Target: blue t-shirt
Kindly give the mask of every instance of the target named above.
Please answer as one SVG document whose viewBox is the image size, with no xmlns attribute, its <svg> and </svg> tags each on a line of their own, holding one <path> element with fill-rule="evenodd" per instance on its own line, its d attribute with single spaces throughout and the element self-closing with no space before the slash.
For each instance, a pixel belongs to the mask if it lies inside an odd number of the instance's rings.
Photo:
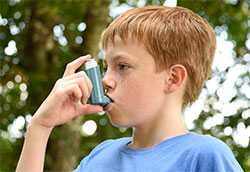
<svg viewBox="0 0 250 172">
<path fill-rule="evenodd" d="M 83 159 L 80 164 L 73 172 L 243 172 L 243 171 L 232 152 L 226 144 L 215 137 L 189 132 L 189 133 L 166 139 L 157 145 L 150 148 L 133 149 L 128 147 L 127 144 L 131 142 L 132 138 L 128 137 L 112 140 L 106 140 L 93 149 L 90 154 Z"/>
</svg>

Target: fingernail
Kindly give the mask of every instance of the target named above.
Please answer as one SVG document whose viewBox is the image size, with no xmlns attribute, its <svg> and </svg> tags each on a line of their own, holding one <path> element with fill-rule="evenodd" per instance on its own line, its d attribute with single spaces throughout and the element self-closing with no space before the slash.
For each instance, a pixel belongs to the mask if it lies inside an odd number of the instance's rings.
<svg viewBox="0 0 250 172">
<path fill-rule="evenodd" d="M 91 55 L 89 54 L 84 57 L 88 58 L 91 58 Z"/>
<path fill-rule="evenodd" d="M 91 57 L 91 55 L 88 55 L 84 56 L 79 57 L 84 60 L 85 59 L 90 59 Z"/>
</svg>

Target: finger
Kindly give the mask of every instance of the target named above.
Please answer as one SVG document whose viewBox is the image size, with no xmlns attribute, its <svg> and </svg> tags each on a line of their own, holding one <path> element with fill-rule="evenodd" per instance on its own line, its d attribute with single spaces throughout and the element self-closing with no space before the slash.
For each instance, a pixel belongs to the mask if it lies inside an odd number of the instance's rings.
<svg viewBox="0 0 250 172">
<path fill-rule="evenodd" d="M 84 77 L 80 77 L 82 78 L 78 78 L 67 81 L 63 83 L 63 86 L 74 85 L 72 84 L 77 84 L 78 86 L 81 90 L 82 95 L 82 99 L 84 99 L 84 104 L 85 102 L 89 97 L 90 95 L 90 91 L 86 83 L 87 83 L 86 78 Z"/>
<path fill-rule="evenodd" d="M 79 71 L 81 72 L 74 73 L 70 75 L 63 78 L 63 80 L 66 80 L 64 81 L 69 80 L 70 80 L 82 77 L 87 74 L 84 72 L 86 71 Z"/>
<path fill-rule="evenodd" d="M 63 77 L 69 76 L 70 75 L 74 73 L 75 73 L 76 70 L 83 64 L 88 61 L 89 61 L 89 60 L 91 57 L 91 55 L 85 55 L 87 56 L 82 56 L 71 62 L 67 64 L 65 71 L 63 75 Z"/>
<path fill-rule="evenodd" d="M 93 86 L 92 82 L 86 74 L 85 75 L 85 76 L 89 90 L 90 94 L 92 92 Z"/>
<path fill-rule="evenodd" d="M 103 107 L 98 105 L 94 105 L 87 104 L 83 105 L 79 105 L 80 113 L 83 114 L 88 114 L 95 113 L 103 111 Z"/>
<path fill-rule="evenodd" d="M 64 91 L 68 96 L 73 96 L 71 97 L 73 101 L 77 102 L 81 99 L 82 95 L 82 93 L 80 87 L 76 84 L 73 84 L 65 86 Z"/>
<path fill-rule="evenodd" d="M 93 86 L 91 81 L 87 75 L 84 71 L 80 71 L 82 72 L 78 72 L 64 78 L 63 79 L 64 81 L 68 81 L 73 80 L 79 78 L 83 78 L 81 77 L 85 78 L 85 79 L 87 83 L 89 93 L 91 93 Z"/>
</svg>

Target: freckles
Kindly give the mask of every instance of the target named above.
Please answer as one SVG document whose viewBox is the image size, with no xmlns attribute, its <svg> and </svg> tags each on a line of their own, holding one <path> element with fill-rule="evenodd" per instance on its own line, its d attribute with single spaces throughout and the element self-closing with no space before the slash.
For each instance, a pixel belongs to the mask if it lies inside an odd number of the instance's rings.
<svg viewBox="0 0 250 172">
<path fill-rule="evenodd" d="M 127 89 L 126 93 L 125 94 L 127 95 L 123 97 L 125 98 L 124 101 L 125 101 L 132 106 L 135 106 L 135 104 L 138 109 L 139 107 L 137 106 L 143 105 L 145 100 L 145 96 L 146 92 L 144 91 L 143 84 L 139 84 L 135 85 L 130 85 Z"/>
<path fill-rule="evenodd" d="M 152 94 L 147 91 L 150 91 L 146 85 L 144 84 L 150 84 L 146 82 L 145 83 L 145 78 L 139 78 L 133 75 L 128 76 L 130 77 L 123 78 L 119 78 L 122 80 L 119 80 L 119 89 L 118 89 L 120 93 L 119 96 L 122 104 L 127 107 L 131 107 L 132 108 L 136 106 L 137 109 L 142 109 L 149 100 L 148 101 L 148 95 Z M 142 107 L 137 107 L 140 106 Z"/>
<path fill-rule="evenodd" d="M 141 91 L 140 91 L 142 86 L 144 85 L 136 83 L 132 80 L 126 80 L 125 82 L 125 80 L 121 83 L 121 87 L 120 88 L 122 91 L 120 95 L 121 101 L 128 105 L 132 105 L 132 107 L 135 103 L 137 104 L 140 99 L 141 95 Z"/>
</svg>

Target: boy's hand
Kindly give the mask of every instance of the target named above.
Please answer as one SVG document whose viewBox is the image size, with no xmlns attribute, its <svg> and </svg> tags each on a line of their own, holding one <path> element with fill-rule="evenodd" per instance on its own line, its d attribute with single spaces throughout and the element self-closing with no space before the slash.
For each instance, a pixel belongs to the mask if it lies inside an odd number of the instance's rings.
<svg viewBox="0 0 250 172">
<path fill-rule="evenodd" d="M 86 56 L 80 57 L 68 64 L 64 73 L 63 77 L 56 82 L 51 92 L 36 112 L 32 119 L 31 123 L 40 125 L 48 128 L 52 128 L 58 125 L 63 124 L 69 121 L 78 116 L 103 111 L 103 107 L 96 105 L 85 104 L 90 96 L 93 87 L 91 82 L 84 71 L 79 72 L 75 73 L 77 69 L 92 57 L 89 55 Z"/>
</svg>

